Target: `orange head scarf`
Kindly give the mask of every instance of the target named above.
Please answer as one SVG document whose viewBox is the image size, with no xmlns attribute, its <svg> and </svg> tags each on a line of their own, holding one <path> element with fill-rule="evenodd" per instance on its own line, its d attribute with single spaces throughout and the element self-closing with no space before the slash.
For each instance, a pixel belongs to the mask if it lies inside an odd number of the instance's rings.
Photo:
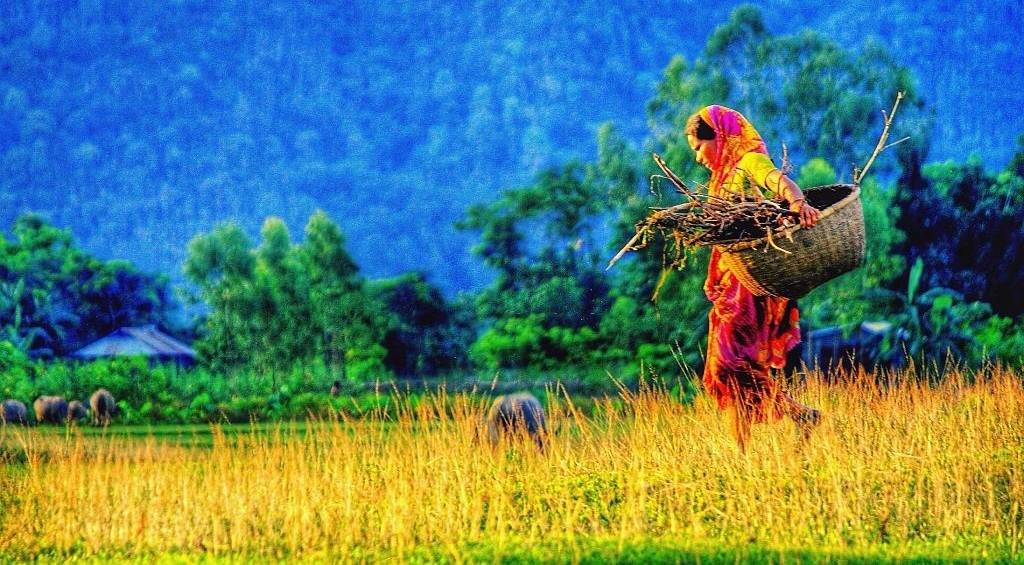
<svg viewBox="0 0 1024 565">
<path fill-rule="evenodd" d="M 714 130 L 717 149 L 717 157 L 711 167 L 711 178 L 709 182 L 709 191 L 713 194 L 719 194 L 724 184 L 732 175 L 741 158 L 748 152 L 769 153 L 760 135 L 745 117 L 737 111 L 720 105 L 712 105 L 703 108 L 687 121 L 688 127 L 686 133 L 695 134 L 695 131 L 690 131 L 691 127 L 695 128 L 696 122 L 693 118 L 697 115 Z"/>
</svg>

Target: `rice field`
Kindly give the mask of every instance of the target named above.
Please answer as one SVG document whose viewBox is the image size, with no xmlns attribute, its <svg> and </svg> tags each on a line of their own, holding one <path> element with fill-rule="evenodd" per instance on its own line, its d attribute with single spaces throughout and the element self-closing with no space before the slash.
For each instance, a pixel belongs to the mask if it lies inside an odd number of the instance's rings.
<svg viewBox="0 0 1024 565">
<path fill-rule="evenodd" d="M 6 428 L 0 441 L 0 561 L 24 559 L 169 562 L 275 560 L 339 561 L 700 562 L 1017 561 L 1024 559 L 1024 385 L 1019 374 L 996 369 L 975 380 L 953 371 L 934 387 L 905 380 L 883 386 L 865 375 L 829 386 L 813 379 L 793 391 L 798 398 L 823 410 L 825 417 L 810 442 L 800 442 L 790 421 L 757 426 L 746 454 L 735 449 L 727 419 L 705 395 L 686 405 L 656 387 L 601 400 L 592 412 L 584 415 L 568 397 L 550 394 L 548 407 L 553 433 L 546 453 L 514 441 L 496 450 L 475 440 L 478 421 L 486 410 L 486 398 L 437 392 L 415 406 L 398 396 L 399 416 L 371 415 L 360 420 L 336 419 L 311 423 L 117 431 Z"/>
</svg>

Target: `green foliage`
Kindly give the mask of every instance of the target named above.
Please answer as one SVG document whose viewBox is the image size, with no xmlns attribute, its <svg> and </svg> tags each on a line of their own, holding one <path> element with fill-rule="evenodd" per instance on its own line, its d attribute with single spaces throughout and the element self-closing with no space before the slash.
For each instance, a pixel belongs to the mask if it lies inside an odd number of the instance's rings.
<svg viewBox="0 0 1024 565">
<path fill-rule="evenodd" d="M 375 343 L 360 347 L 354 347 L 345 351 L 345 375 L 348 380 L 354 382 L 369 382 L 387 377 L 391 374 L 384 361 L 388 351 L 382 346 Z"/>
<path fill-rule="evenodd" d="M 541 335 L 544 329 L 541 325 L 542 316 L 537 315 L 527 318 L 511 318 L 499 320 L 493 327 L 482 333 L 472 345 L 469 352 L 471 359 L 478 365 L 492 369 L 504 367 L 528 367 L 532 362 L 545 361 L 544 352 L 540 347 Z"/>
<path fill-rule="evenodd" d="M 257 366 L 280 370 L 285 368 L 296 360 L 307 359 L 315 354 L 315 326 L 308 323 L 312 315 L 309 278 L 297 249 L 294 249 L 286 226 L 279 218 L 267 218 L 262 229 L 262 243 L 254 252 L 256 259 L 253 286 L 259 306 L 248 314 L 257 328 L 254 346 L 249 352 Z"/>
<path fill-rule="evenodd" d="M 984 321 L 983 325 L 974 329 L 973 333 L 974 341 L 973 345 L 968 352 L 968 362 L 972 365 L 976 366 L 986 361 L 998 360 L 1011 366 L 1019 367 L 1024 366 L 1024 325 L 1011 318 L 997 315 L 993 315 Z"/>
<path fill-rule="evenodd" d="M 218 225 L 212 233 L 199 235 L 190 244 L 185 273 L 199 289 L 196 299 L 204 301 L 209 307 L 196 348 L 207 365 L 216 370 L 256 367 L 270 371 L 272 377 L 298 363 L 321 359 L 339 375 L 352 380 L 385 378 L 389 373 L 383 363 L 387 352 L 381 344 L 388 323 L 385 309 L 364 288 L 364 283 L 344 248 L 344 239 L 339 229 L 320 211 L 310 218 L 306 230 L 306 242 L 294 246 L 283 220 L 268 217 L 261 232 L 261 244 L 255 249 L 239 226 L 231 224 Z"/>
<path fill-rule="evenodd" d="M 608 209 L 607 193 L 618 190 L 621 185 L 593 168 L 585 169 L 577 163 L 540 173 L 534 185 L 505 192 L 501 198 L 491 204 L 474 206 L 459 225 L 463 229 L 478 231 L 482 240 L 473 250 L 490 266 L 498 270 L 496 281 L 477 296 L 476 306 L 479 319 L 494 325 L 482 334 L 470 351 L 471 360 L 488 367 L 549 367 L 577 360 L 585 363 L 587 358 L 576 355 L 581 344 L 589 341 L 607 305 L 608 286 L 600 266 L 599 246 L 595 228 L 601 213 Z M 605 170 L 619 170 L 613 163 Z"/>
<path fill-rule="evenodd" d="M 24 351 L 8 341 L 0 341 L 0 395 L 3 399 L 10 398 L 31 398 L 31 389 L 29 381 L 29 376 L 32 370 L 32 366 L 28 357 Z"/>
<path fill-rule="evenodd" d="M 543 315 L 536 314 L 523 318 L 507 317 L 496 322 L 494 326 L 483 333 L 470 349 L 470 358 L 479 365 L 489 369 L 510 368 L 528 368 L 538 370 L 550 370 L 567 367 L 583 368 L 594 362 L 593 347 L 597 342 L 597 333 L 588 326 L 576 329 L 557 326 L 547 326 Z"/>
<path fill-rule="evenodd" d="M 253 284 L 255 260 L 251 252 L 250 239 L 236 223 L 219 224 L 211 233 L 198 235 L 190 242 L 184 271 L 189 280 L 198 287 L 198 294 L 193 301 L 203 301 L 209 309 L 202 326 L 203 337 L 194 344 L 199 357 L 214 368 L 234 367 L 249 361 L 246 351 L 253 347 L 259 330 L 250 314 L 257 306 Z"/>
<path fill-rule="evenodd" d="M 892 347 L 903 348 L 909 357 L 919 362 L 944 364 L 951 359 L 956 362 L 976 366 L 982 362 L 996 360 L 1012 363 L 1020 363 L 1020 347 L 1022 336 L 1019 331 L 1010 330 L 1000 318 L 992 316 L 991 306 L 981 302 L 966 302 L 960 293 L 944 287 L 934 287 L 921 291 L 925 263 L 919 257 L 910 270 L 905 294 L 878 288 L 867 294 L 874 299 L 887 302 L 886 307 L 895 326 L 883 345 L 883 355 Z M 993 341 L 1000 338 L 1009 338 L 1005 344 L 997 345 Z M 896 341 L 901 334 L 906 340 Z"/>
<path fill-rule="evenodd" d="M 1024 314 L 1024 298 L 1019 290 L 1024 281 L 1024 231 L 1024 177 L 1017 172 L 1015 161 L 997 174 L 987 173 L 975 157 L 962 164 L 950 162 L 934 163 L 917 170 L 911 161 L 900 185 L 896 200 L 902 210 L 898 225 L 908 236 L 898 249 L 904 255 L 921 257 L 926 265 L 924 286 L 946 286 L 964 294 L 966 299 L 987 302 L 998 315 L 1014 317 Z M 1023 141 L 1017 155 L 1024 155 Z"/>
<path fill-rule="evenodd" d="M 597 260 L 594 232 L 595 215 L 606 209 L 607 204 L 596 186 L 585 177 L 582 165 L 570 163 L 558 169 L 550 169 L 538 175 L 534 185 L 506 191 L 496 202 L 471 207 L 466 217 L 457 224 L 462 229 L 480 232 L 480 242 L 472 249 L 489 266 L 498 271 L 498 277 L 492 288 L 500 291 L 528 289 L 536 280 L 553 272 L 574 273 L 577 268 L 593 268 Z M 538 272 L 534 265 L 542 261 L 544 271 Z"/>
<path fill-rule="evenodd" d="M 125 261 L 101 261 L 75 247 L 69 232 L 52 226 L 39 215 L 23 214 L 14 222 L 12 241 L 0 234 L 0 336 L 34 356 L 48 357 L 66 354 L 122 326 L 149 324 L 171 325 L 172 303 L 166 278 L 141 273 Z"/>
<path fill-rule="evenodd" d="M 838 178 L 835 169 L 824 159 L 820 157 L 816 157 L 809 160 L 807 163 L 800 167 L 799 174 L 796 180 L 797 184 L 805 188 L 828 185 L 836 183 Z"/>
<path fill-rule="evenodd" d="M 680 357 L 679 362 L 692 369 L 700 368 L 703 364 L 702 352 L 705 347 L 707 335 L 707 315 L 710 305 L 703 293 L 703 284 L 706 273 L 707 259 L 695 258 L 689 267 L 670 276 L 661 290 L 661 296 L 656 304 L 648 296 L 640 295 L 640 300 L 616 291 L 613 306 L 601 321 L 600 333 L 606 345 L 605 356 L 624 365 L 619 374 L 635 376 L 640 374 L 640 362 L 666 380 L 679 373 L 677 362 L 672 353 L 673 348 Z"/>
<path fill-rule="evenodd" d="M 339 227 L 321 210 L 317 210 L 310 218 L 305 229 L 305 239 L 299 250 L 299 257 L 308 276 L 310 284 L 319 289 L 325 290 L 336 287 L 352 289 L 358 286 L 358 267 L 345 249 L 346 241 Z"/>
<path fill-rule="evenodd" d="M 373 392 L 331 397 L 328 392 L 335 377 L 334 371 L 321 361 L 296 364 L 275 374 L 245 369 L 226 372 L 213 372 L 204 368 L 183 369 L 170 365 L 151 365 L 143 358 L 121 358 L 84 363 L 31 361 L 22 353 L 5 342 L 0 342 L 0 397 L 17 399 L 29 405 L 40 395 L 56 395 L 85 402 L 97 388 L 106 388 L 113 395 L 120 410 L 114 419 L 117 424 L 162 423 L 182 424 L 226 421 L 240 423 L 273 419 L 305 419 L 311 416 L 326 417 L 339 411 L 354 415 L 387 405 L 388 397 Z M 372 381 L 387 373 L 380 363 L 385 352 L 378 350 L 352 355 L 350 372 L 362 381 Z"/>
<path fill-rule="evenodd" d="M 428 283 L 422 274 L 412 273 L 393 278 L 375 281 L 369 284 L 369 291 L 390 313 L 383 343 L 387 350 L 386 365 L 398 375 L 405 377 L 432 375 L 468 367 L 467 349 L 474 336 L 471 308 L 464 302 L 448 304 L 438 288 Z"/>
</svg>

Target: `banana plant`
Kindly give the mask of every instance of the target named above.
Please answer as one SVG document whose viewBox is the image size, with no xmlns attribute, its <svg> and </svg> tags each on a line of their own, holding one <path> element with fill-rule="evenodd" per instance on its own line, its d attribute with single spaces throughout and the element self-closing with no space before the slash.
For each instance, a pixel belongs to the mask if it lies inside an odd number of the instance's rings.
<svg viewBox="0 0 1024 565">
<path fill-rule="evenodd" d="M 924 270 L 923 260 L 919 257 L 914 263 L 909 273 L 906 292 L 898 292 L 886 289 L 876 289 L 870 292 L 870 298 L 884 302 L 893 316 L 893 327 L 883 340 L 880 355 L 889 355 L 894 348 L 903 348 L 907 356 L 918 361 L 930 360 L 944 363 L 950 355 L 955 359 L 964 359 L 968 348 L 973 342 L 974 328 L 992 312 L 984 303 L 965 303 L 963 295 L 957 291 L 946 287 L 936 286 L 921 292 L 921 282 Z"/>
<path fill-rule="evenodd" d="M 8 341 L 21 351 L 34 356 L 48 356 L 53 354 L 55 342 L 63 338 L 64 328 L 74 323 L 75 319 L 71 313 L 55 304 L 50 295 L 42 290 L 26 290 L 25 279 L 21 278 L 16 282 L 0 283 L 0 339 Z"/>
<path fill-rule="evenodd" d="M 24 294 L 24 279 L 20 278 L 16 283 L 0 283 L 0 321 L 4 324 L 0 336 L 21 351 L 27 353 L 40 332 L 38 328 L 28 328 L 24 332 L 22 328 L 23 318 L 23 311 L 21 302 Z"/>
</svg>

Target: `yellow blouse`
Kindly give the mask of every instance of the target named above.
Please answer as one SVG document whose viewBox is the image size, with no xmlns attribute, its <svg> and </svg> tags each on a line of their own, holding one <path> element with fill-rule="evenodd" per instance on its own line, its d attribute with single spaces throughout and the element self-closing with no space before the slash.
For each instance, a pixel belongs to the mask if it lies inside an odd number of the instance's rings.
<svg viewBox="0 0 1024 565">
<path fill-rule="evenodd" d="M 713 196 L 728 197 L 737 195 L 754 196 L 761 198 L 778 198 L 774 191 L 775 187 L 767 187 L 767 176 L 777 169 L 769 155 L 757 152 L 747 152 L 740 160 L 731 176 L 723 184 L 721 191 Z"/>
</svg>

